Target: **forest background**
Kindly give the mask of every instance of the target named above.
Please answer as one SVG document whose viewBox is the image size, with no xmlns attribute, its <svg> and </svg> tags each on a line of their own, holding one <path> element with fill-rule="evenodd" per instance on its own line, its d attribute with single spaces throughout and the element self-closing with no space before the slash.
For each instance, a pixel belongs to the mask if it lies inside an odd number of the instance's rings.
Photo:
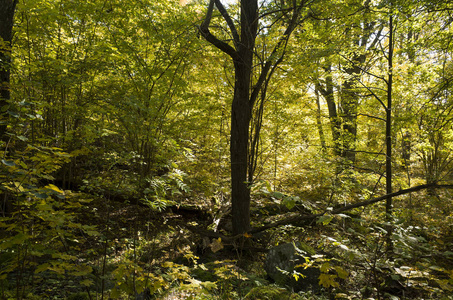
<svg viewBox="0 0 453 300">
<path fill-rule="evenodd" d="M 50 0 L 0 0 L 1 153 L 0 294 L 3 299 L 86 299 L 158 297 L 205 299 L 276 299 L 280 298 L 401 299 L 450 299 L 453 289 L 452 167 L 453 163 L 452 35 L 452 5 L 449 1 L 371 0 L 190 1 Z M 304 267 L 320 269 L 319 290 L 295 292 L 268 283 L 263 267 L 265 253 L 274 245 L 302 241 L 306 257 Z M 303 281 L 301 272 L 294 270 L 285 276 Z"/>
</svg>

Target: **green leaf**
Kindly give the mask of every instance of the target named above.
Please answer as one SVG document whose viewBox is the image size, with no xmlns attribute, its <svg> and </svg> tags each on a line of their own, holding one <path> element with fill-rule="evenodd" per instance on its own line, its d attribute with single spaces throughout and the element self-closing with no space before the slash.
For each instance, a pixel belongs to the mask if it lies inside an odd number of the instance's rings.
<svg viewBox="0 0 453 300">
<path fill-rule="evenodd" d="M 337 287 L 339 286 L 338 282 L 335 281 L 335 278 L 337 278 L 337 275 L 334 275 L 323 273 L 319 276 L 319 284 L 325 287 L 325 288 L 332 287 Z"/>
<path fill-rule="evenodd" d="M 15 118 L 19 118 L 20 116 L 18 113 L 10 111 L 8 111 L 8 114 L 13 117 Z"/>
<path fill-rule="evenodd" d="M 48 195 L 43 193 L 36 192 L 32 192 L 32 193 L 36 198 L 41 199 L 47 199 L 48 197 Z"/>
<path fill-rule="evenodd" d="M 207 281 L 203 282 L 201 282 L 201 284 L 203 287 L 204 288 L 208 290 L 208 291 L 217 289 L 217 286 L 215 282 Z"/>
<path fill-rule="evenodd" d="M 20 135 L 21 136 L 17 136 L 18 139 L 22 141 L 28 141 L 28 138 L 24 136 Z"/>
<path fill-rule="evenodd" d="M 321 224 L 326 225 L 330 223 L 330 222 L 333 218 L 333 216 L 331 215 L 324 215 L 322 216 L 317 220 L 317 224 Z"/>
<path fill-rule="evenodd" d="M 334 267 L 337 273 L 339 278 L 344 279 L 345 279 L 349 276 L 349 272 L 345 270 L 341 267 L 340 266 L 336 266 Z"/>
<path fill-rule="evenodd" d="M 296 205 L 296 202 L 294 198 L 292 197 L 287 197 L 283 199 L 282 203 L 290 210 Z"/>
<path fill-rule="evenodd" d="M 284 195 L 283 193 L 278 192 L 274 192 L 272 195 L 273 197 L 279 200 L 283 199 Z"/>
<path fill-rule="evenodd" d="M 91 286 L 92 286 L 94 282 L 93 281 L 89 279 L 86 279 L 80 282 L 81 285 L 86 287 Z"/>
<path fill-rule="evenodd" d="M 35 274 L 38 273 L 43 272 L 49 269 L 50 265 L 51 264 L 45 263 L 40 265 L 36 268 L 35 273 Z"/>
<path fill-rule="evenodd" d="M 17 104 L 20 106 L 30 106 L 33 104 L 29 102 L 27 102 L 24 100 L 21 101 Z"/>
<path fill-rule="evenodd" d="M 15 162 L 13 161 L 9 161 L 2 159 L 2 163 L 7 166 L 12 167 L 16 166 Z"/>
<path fill-rule="evenodd" d="M 264 182 L 266 189 L 266 190 L 268 193 L 272 193 L 272 188 L 269 182 L 267 181 Z"/>
</svg>

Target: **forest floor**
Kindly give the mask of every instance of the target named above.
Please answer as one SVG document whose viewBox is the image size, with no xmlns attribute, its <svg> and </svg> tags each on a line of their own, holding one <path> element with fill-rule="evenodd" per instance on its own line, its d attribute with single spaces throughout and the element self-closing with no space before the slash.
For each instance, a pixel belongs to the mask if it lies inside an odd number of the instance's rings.
<svg viewBox="0 0 453 300">
<path fill-rule="evenodd" d="M 43 255 L 30 251 L 26 254 L 16 256 L 16 270 L 9 273 L 7 281 L 0 279 L 0 299 L 67 299 L 71 300 L 104 299 L 452 299 L 453 287 L 453 228 L 448 224 L 449 216 L 438 227 L 430 225 L 440 223 L 424 211 L 426 226 L 396 226 L 394 234 L 395 256 L 391 261 L 384 254 L 386 237 L 383 224 L 379 224 L 367 214 L 362 217 L 352 214 L 320 219 L 301 227 L 282 226 L 268 230 L 256 236 L 246 237 L 245 244 L 205 235 L 193 228 L 213 229 L 214 223 L 219 236 L 229 236 L 228 211 L 211 211 L 209 205 L 183 203 L 156 210 L 139 203 L 131 203 L 75 192 L 69 197 L 83 202 L 74 216 L 74 235 L 60 241 L 55 237 L 52 247 L 63 244 L 63 248 L 51 255 Z M 301 240 L 321 254 L 328 254 L 329 259 L 324 259 L 319 255 L 310 260 L 322 271 L 322 286 L 316 295 L 309 291 L 296 293 L 272 283 L 264 270 L 264 263 L 268 249 L 278 244 Z M 252 212 L 255 220 L 273 220 L 290 211 L 285 207 L 263 199 L 255 202 Z M 41 231 L 59 235 L 59 225 L 47 225 Z M 0 260 L 7 261 L 6 252 L 0 252 Z M 289 278 L 299 274 L 286 274 Z M 23 297 L 16 297 L 21 290 Z M 415 219 L 412 224 L 421 223 Z"/>
</svg>

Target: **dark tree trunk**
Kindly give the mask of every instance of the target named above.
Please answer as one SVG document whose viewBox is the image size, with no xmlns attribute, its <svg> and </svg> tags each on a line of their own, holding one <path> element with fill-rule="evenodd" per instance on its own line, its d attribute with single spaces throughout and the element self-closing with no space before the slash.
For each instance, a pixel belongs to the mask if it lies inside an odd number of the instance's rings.
<svg viewBox="0 0 453 300">
<path fill-rule="evenodd" d="M 240 59 L 234 61 L 235 71 L 235 83 L 231 117 L 231 139 L 230 146 L 232 197 L 233 233 L 236 234 L 247 232 L 250 226 L 250 182 L 254 178 L 247 178 L 249 157 L 249 130 L 251 117 L 252 105 L 250 98 L 251 81 L 253 64 L 253 54 L 257 32 L 258 18 L 258 0 L 250 0 L 248 1 L 241 1 L 241 43 L 238 44 L 237 52 Z"/>
<path fill-rule="evenodd" d="M 10 98 L 10 75 L 11 53 L 12 32 L 14 20 L 14 14 L 17 0 L 0 0 L 0 140 L 5 141 L 6 142 L 8 138 L 6 134 L 8 119 L 8 106 Z M 9 208 L 11 204 L 8 200 L 8 194 L 0 191 L 0 216 L 6 216 L 9 212 Z"/>
<path fill-rule="evenodd" d="M 234 234 L 246 232 L 249 228 L 250 222 L 250 196 L 249 179 L 247 178 L 248 168 L 249 127 L 251 116 L 251 109 L 249 99 L 249 83 L 250 73 L 247 69 L 251 66 L 245 66 L 241 64 L 237 63 L 235 68 L 236 76 L 236 80 L 231 115 L 231 133 L 230 150 L 231 172 L 232 196 L 232 206 L 233 228 Z"/>
<path fill-rule="evenodd" d="M 358 96 L 355 90 L 356 88 L 358 77 L 362 73 L 360 66 L 366 59 L 365 55 L 357 55 L 352 59 L 353 65 L 345 69 L 345 71 L 348 76 L 343 85 L 343 91 L 341 97 L 341 116 L 343 128 L 341 133 L 342 145 L 342 149 L 341 156 L 345 159 L 347 164 L 353 165 L 355 162 L 355 145 L 357 137 L 357 120 Z"/>
<path fill-rule="evenodd" d="M 6 137 L 6 133 L 8 113 L 7 114 L 8 106 L 8 102 L 10 98 L 10 74 L 12 33 L 14 18 L 15 8 L 18 1 L 16 0 L 0 0 L 0 38 L 4 41 L 0 43 L 0 54 L 0 121 L 1 119 L 0 128 L 0 138 L 5 141 Z"/>
</svg>

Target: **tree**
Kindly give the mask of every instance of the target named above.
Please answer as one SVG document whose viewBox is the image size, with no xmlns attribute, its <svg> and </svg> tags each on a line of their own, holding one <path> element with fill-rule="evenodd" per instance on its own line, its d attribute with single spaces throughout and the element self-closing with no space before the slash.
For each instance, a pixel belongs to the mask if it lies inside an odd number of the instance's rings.
<svg viewBox="0 0 453 300">
<path fill-rule="evenodd" d="M 352 2 L 343 8 L 338 10 L 336 14 L 326 14 L 325 9 L 320 9 L 318 13 L 319 23 L 323 26 L 315 25 L 321 38 L 315 42 L 320 43 L 320 62 L 313 79 L 317 90 L 321 93 L 327 103 L 333 144 L 334 153 L 343 159 L 342 163 L 348 166 L 354 165 L 356 159 L 357 123 L 359 101 L 362 97 L 358 87 L 366 64 L 370 59 L 369 50 L 374 47 L 381 35 L 382 25 L 376 21 L 375 16 L 370 10 L 370 0 L 363 3 Z M 336 82 L 332 79 L 336 75 Z M 337 64 L 338 69 L 334 70 Z"/>
<path fill-rule="evenodd" d="M 10 76 L 11 70 L 10 66 L 11 62 L 11 44 L 13 35 L 12 33 L 14 21 L 15 8 L 19 0 L 1 0 L 0 3 L 0 137 L 3 141 L 7 138 L 5 136 L 7 125 L 6 120 L 8 116 L 8 102 L 10 98 Z"/>
<path fill-rule="evenodd" d="M 253 181 L 253 170 L 254 163 L 252 159 L 256 158 L 256 147 L 252 147 L 251 143 L 254 139 L 251 133 L 250 127 L 254 109 L 258 102 L 260 94 L 262 100 L 265 96 L 267 85 L 277 66 L 282 62 L 289 37 L 299 22 L 302 10 L 310 1 L 293 1 L 289 3 L 281 2 L 281 7 L 276 11 L 281 13 L 281 17 L 286 23 L 286 28 L 275 44 L 267 57 L 257 57 L 255 51 L 256 41 L 259 34 L 260 21 L 264 16 L 272 14 L 271 10 L 261 15 L 257 0 L 247 0 L 240 1 L 240 16 L 239 25 L 235 24 L 232 18 L 220 0 L 210 0 L 205 19 L 199 27 L 199 31 L 206 40 L 229 56 L 234 66 L 234 76 L 235 76 L 233 101 L 231 107 L 230 156 L 231 169 L 233 233 L 238 234 L 247 232 L 250 228 L 250 186 Z M 210 30 L 210 26 L 214 11 L 214 6 L 217 8 L 227 25 L 232 38 L 233 46 L 215 36 Z M 262 62 L 259 71 L 254 67 L 254 58 Z M 290 10 L 291 16 L 287 17 Z"/>
<path fill-rule="evenodd" d="M 16 134 L 25 136 L 29 133 L 46 146 L 58 146 L 73 154 L 71 162 L 63 166 L 55 177 L 63 188 L 79 188 L 85 180 L 91 184 L 111 181 L 110 186 L 119 189 L 125 186 L 131 181 L 140 186 L 130 190 L 141 192 L 160 168 L 165 168 L 177 155 L 179 131 L 175 129 L 178 118 L 174 106 L 180 99 L 186 84 L 189 61 L 195 56 L 187 55 L 195 39 L 190 22 L 195 16 L 195 9 L 181 7 L 176 3 L 169 5 L 168 1 L 147 1 L 139 3 L 119 1 L 110 1 L 108 5 L 101 1 L 81 2 L 53 1 L 23 1 L 18 4 L 18 24 L 15 39 L 15 98 L 29 103 L 27 115 L 40 115 L 23 127 L 16 126 Z M 99 173 L 106 171 L 101 180 Z"/>
<path fill-rule="evenodd" d="M 10 85 L 11 63 L 11 46 L 13 34 L 13 27 L 15 10 L 18 0 L 1 0 L 0 3 L 0 140 L 5 142 L 9 139 L 6 134 L 8 122 L 8 112 L 10 96 Z M 8 201 L 6 194 L 0 193 L 1 198 L 0 207 L 0 213 L 5 213 L 7 210 Z"/>
</svg>

